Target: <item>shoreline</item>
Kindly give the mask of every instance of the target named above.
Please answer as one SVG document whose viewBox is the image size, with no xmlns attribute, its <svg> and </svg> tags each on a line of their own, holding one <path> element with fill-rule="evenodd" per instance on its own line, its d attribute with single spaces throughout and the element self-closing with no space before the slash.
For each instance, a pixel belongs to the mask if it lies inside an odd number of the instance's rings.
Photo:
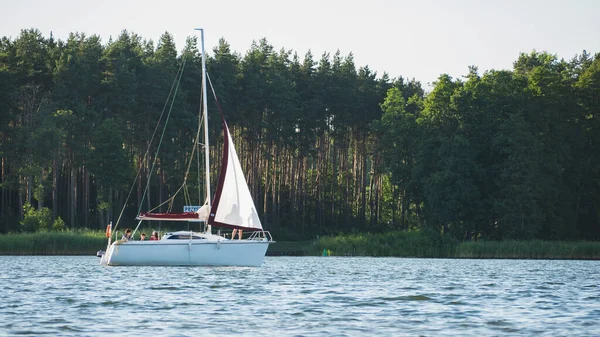
<svg viewBox="0 0 600 337">
<path fill-rule="evenodd" d="M 382 234 L 358 234 L 331 236 L 325 236 L 315 240 L 295 241 L 278 241 L 269 246 L 266 256 L 322 256 L 325 249 L 331 257 L 393 257 L 416 258 L 471 259 L 550 260 L 600 260 L 600 241 L 553 241 L 531 240 L 509 241 L 466 241 L 460 242 L 452 238 L 424 232 L 403 232 L 398 231 Z M 96 255 L 97 251 L 106 249 L 106 238 L 103 232 L 88 230 L 69 232 L 45 232 L 0 234 L 0 256 L 85 256 Z"/>
<path fill-rule="evenodd" d="M 411 259 L 434 259 L 457 260 L 527 260 L 570 261 L 600 261 L 600 258 L 596 257 L 586 258 L 538 258 L 512 257 L 431 257 L 401 256 L 362 256 L 358 255 L 354 256 L 349 255 L 339 256 L 331 255 L 333 256 L 326 256 L 328 258 L 388 258 Z M 95 256 L 96 253 L 91 254 L 75 253 L 71 254 L 67 253 L 63 254 L 6 254 L 0 253 L 0 256 L 13 257 L 40 257 L 63 256 Z M 310 255 L 304 254 L 305 255 L 297 254 L 289 254 L 278 252 L 273 252 L 271 253 L 267 252 L 266 257 L 323 257 L 325 256 L 311 254 Z"/>
</svg>

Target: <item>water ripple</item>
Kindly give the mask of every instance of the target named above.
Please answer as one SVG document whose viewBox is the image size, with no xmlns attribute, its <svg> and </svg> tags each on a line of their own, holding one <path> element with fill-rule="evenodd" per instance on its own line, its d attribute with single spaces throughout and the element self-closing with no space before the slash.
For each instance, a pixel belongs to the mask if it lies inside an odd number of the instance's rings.
<svg viewBox="0 0 600 337">
<path fill-rule="evenodd" d="M 4 268 L 0 278 L 5 297 L 0 303 L 0 335 L 24 335 L 101 336 L 112 334 L 133 336 L 152 335 L 187 336 L 207 335 L 280 336 L 385 336 L 413 335 L 438 336 L 516 335 L 527 336 L 538 334 L 547 335 L 591 336 L 600 335 L 600 261 L 461 260 L 439 259 L 279 257 L 267 257 L 263 268 L 101 267 L 96 257 L 16 257 L 2 256 L 0 260 Z"/>
</svg>

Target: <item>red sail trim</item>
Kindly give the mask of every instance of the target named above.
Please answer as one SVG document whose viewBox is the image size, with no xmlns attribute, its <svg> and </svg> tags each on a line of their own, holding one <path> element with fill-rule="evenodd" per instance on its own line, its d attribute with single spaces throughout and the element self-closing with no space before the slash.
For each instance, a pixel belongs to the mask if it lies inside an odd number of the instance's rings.
<svg viewBox="0 0 600 337">
<path fill-rule="evenodd" d="M 223 227 L 235 229 L 240 229 L 244 231 L 252 232 L 259 231 L 265 231 L 261 228 L 247 227 L 233 225 L 220 222 L 212 221 L 214 222 L 210 225 L 214 225 L 219 227 Z"/>
<path fill-rule="evenodd" d="M 174 220 L 199 219 L 199 214 L 195 212 L 172 213 L 151 213 L 145 212 L 147 213 L 140 213 L 138 219 L 149 219 Z"/>
<path fill-rule="evenodd" d="M 214 218 L 216 213 L 218 209 L 219 203 L 221 197 L 226 174 L 228 164 L 229 154 L 229 145 L 228 128 L 221 110 L 221 115 L 223 123 L 223 152 L 221 168 L 219 178 L 210 211 L 208 221 L 208 225 L 229 226 L 231 225 L 219 223 L 221 222 L 215 222 Z"/>
</svg>

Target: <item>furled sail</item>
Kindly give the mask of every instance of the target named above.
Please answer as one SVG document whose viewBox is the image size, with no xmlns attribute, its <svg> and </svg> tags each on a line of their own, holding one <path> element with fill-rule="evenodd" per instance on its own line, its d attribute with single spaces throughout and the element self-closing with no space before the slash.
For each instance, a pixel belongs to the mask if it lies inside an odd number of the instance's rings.
<svg viewBox="0 0 600 337">
<path fill-rule="evenodd" d="M 151 213 L 142 213 L 135 219 L 142 220 L 147 220 L 180 221 L 196 221 L 200 220 L 199 214 L 196 212 L 171 213 Z"/>
<path fill-rule="evenodd" d="M 229 130 L 225 121 L 223 121 L 224 139 L 222 165 L 217 188 L 215 194 L 208 222 L 211 225 L 221 226 L 251 230 L 262 230 L 262 226 L 240 164 Z"/>
<path fill-rule="evenodd" d="M 209 209 L 208 205 L 206 204 L 194 212 L 170 213 L 150 213 L 152 212 L 141 213 L 137 218 L 137 220 L 146 220 L 150 221 L 154 220 L 173 221 L 205 221 L 208 219 Z"/>
<path fill-rule="evenodd" d="M 209 216 L 209 208 L 207 204 L 205 204 L 197 211 L 195 212 L 198 214 L 198 218 L 202 221 L 207 221 L 207 220 Z"/>
</svg>

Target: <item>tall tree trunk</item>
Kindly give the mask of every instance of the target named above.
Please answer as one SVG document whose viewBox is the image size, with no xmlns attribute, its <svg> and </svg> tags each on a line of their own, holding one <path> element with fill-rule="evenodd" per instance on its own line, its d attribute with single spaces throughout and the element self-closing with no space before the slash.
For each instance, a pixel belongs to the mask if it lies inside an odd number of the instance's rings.
<svg viewBox="0 0 600 337">
<path fill-rule="evenodd" d="M 109 198 L 108 203 L 109 205 L 107 209 L 107 218 L 106 222 L 112 221 L 114 219 L 113 214 L 114 200 L 113 195 L 113 189 L 111 188 L 109 188 L 109 194 L 108 192 Z"/>
<path fill-rule="evenodd" d="M 23 197 L 22 189 L 20 187 L 22 184 L 22 176 L 19 175 L 18 179 L 19 183 L 18 194 L 18 199 L 19 215 L 20 213 L 19 219 L 22 220 L 23 220 L 23 208 L 24 204 Z"/>
<path fill-rule="evenodd" d="M 117 215 L 116 217 L 117 219 L 119 214 L 120 215 L 121 208 L 123 204 L 124 200 L 124 193 L 122 193 L 118 190 L 116 190 L 114 191 L 115 195 L 115 200 L 116 198 L 115 206 L 113 210 L 113 215 Z"/>
<path fill-rule="evenodd" d="M 108 225 L 108 222 L 106 220 L 105 215 L 105 211 L 100 209 L 97 209 L 97 221 L 102 225 L 100 226 L 104 226 Z M 100 188 L 98 185 L 98 189 Z"/>
<path fill-rule="evenodd" d="M 271 176 L 271 185 L 272 183 L 271 192 L 271 215 L 272 223 L 277 223 L 278 221 L 277 217 L 278 213 L 277 191 L 278 189 L 278 175 L 277 171 L 275 167 L 279 164 L 285 164 L 283 163 L 277 163 L 278 154 L 277 147 L 275 147 L 275 152 L 269 151 L 269 157 L 277 158 L 275 160 L 271 160 L 272 164 L 271 171 L 272 169 Z M 270 148 L 273 149 L 273 145 L 274 144 L 270 143 Z"/>
<path fill-rule="evenodd" d="M 269 172 L 268 168 L 265 172 L 263 201 L 263 214 L 265 215 L 265 219 L 266 221 L 266 216 L 268 213 L 268 197 L 270 180 L 269 179 Z M 271 158 L 267 158 L 267 167 L 270 167 L 270 164 Z"/>
<path fill-rule="evenodd" d="M 360 143 L 358 130 L 354 138 L 353 155 L 353 163 L 352 172 L 353 176 L 352 187 L 352 202 L 351 200 L 352 213 L 356 220 L 362 225 L 362 223 L 360 220 L 361 216 L 360 205 L 360 194 L 361 164 L 361 155 L 359 145 Z"/>
<path fill-rule="evenodd" d="M 397 192 L 396 185 L 394 184 L 392 184 L 392 199 L 391 203 L 392 219 L 392 225 L 395 229 L 396 223 L 396 214 L 398 202 L 396 196 L 397 198 Z M 401 227 L 402 229 L 402 225 L 401 223 Z"/>
<path fill-rule="evenodd" d="M 381 212 L 380 201 L 382 198 L 382 188 L 383 184 L 382 182 L 383 176 L 378 174 L 377 187 L 376 208 L 377 212 L 376 213 L 375 225 L 377 226 L 379 224 L 381 217 Z"/>
<path fill-rule="evenodd" d="M 5 170 L 6 162 L 4 157 L 2 157 L 0 164 L 1 165 L 0 174 L 0 187 L 1 185 L 0 192 L 1 196 L 0 197 L 0 211 L 1 221 L 4 225 L 4 232 L 6 232 L 8 228 L 6 221 L 7 210 L 5 201 L 6 201 L 5 197 L 6 193 L 6 188 L 4 184 L 5 182 Z"/>
<path fill-rule="evenodd" d="M 72 166 L 70 169 L 70 189 L 69 193 L 70 197 L 69 196 L 70 204 L 70 225 L 73 230 L 75 228 L 76 198 L 76 187 L 75 170 Z"/>
<path fill-rule="evenodd" d="M 402 208 L 401 211 L 401 225 L 403 229 L 408 229 L 408 221 L 407 217 L 409 205 L 409 201 L 407 197 L 407 194 L 406 189 L 403 189 L 401 195 Z"/>
<path fill-rule="evenodd" d="M 38 201 L 37 199 L 38 205 L 37 209 L 40 210 L 44 207 L 44 194 L 42 190 L 41 196 L 40 194 Z M 43 189 L 44 170 L 42 168 L 39 177 L 39 183 L 42 187 Z"/>
<path fill-rule="evenodd" d="M 582 196 L 584 189 L 584 185 L 585 177 L 587 176 L 593 156 L 592 154 L 588 159 L 587 162 L 586 167 L 583 174 L 581 179 L 581 183 L 578 184 L 576 195 L 577 195 L 576 200 L 576 205 L 575 209 L 573 222 L 574 224 L 578 224 L 579 223 L 579 219 L 580 205 Z"/>
<path fill-rule="evenodd" d="M 89 220 L 90 198 L 90 186 L 89 171 L 84 164 L 83 171 L 83 177 L 84 181 L 83 190 L 83 205 L 82 205 L 84 213 L 84 220 L 85 226 L 89 226 Z"/>
<path fill-rule="evenodd" d="M 33 206 L 33 198 L 32 193 L 33 177 L 30 175 L 29 174 L 26 178 L 26 183 L 27 193 L 26 197 L 27 197 L 26 201 L 29 205 Z"/>
<path fill-rule="evenodd" d="M 165 182 L 164 170 L 161 169 L 161 172 L 159 180 L 159 203 L 162 203 L 164 199 L 164 180 Z M 162 204 L 159 208 L 159 212 L 163 212 Z M 159 228 L 162 228 L 162 221 L 159 221 Z"/>
<path fill-rule="evenodd" d="M 366 193 L 367 181 L 367 160 L 366 145 L 367 137 L 365 132 L 362 138 L 362 149 L 361 172 L 361 209 L 360 216 L 363 226 L 366 224 L 366 197 L 367 191 Z"/>
<path fill-rule="evenodd" d="M 343 160 L 344 164 L 345 186 L 345 190 L 342 196 L 343 202 L 343 208 L 344 212 L 343 217 L 344 224 L 343 225 L 344 227 L 349 229 L 350 225 L 350 217 L 352 216 L 351 212 L 349 194 L 350 196 L 350 183 L 351 173 L 349 168 L 350 154 L 350 138 L 348 135 L 347 141 L 345 145 L 344 158 Z M 351 159 L 354 161 L 355 157 Z"/>
<path fill-rule="evenodd" d="M 330 157 L 332 160 L 332 179 L 330 189 L 331 193 L 330 198 L 330 206 L 329 210 L 330 212 L 329 217 L 329 221 L 335 222 L 335 216 L 336 212 L 335 212 L 337 185 L 338 168 L 337 155 L 337 149 L 338 145 L 336 139 L 333 139 L 333 145 L 329 147 L 331 148 Z"/>
<path fill-rule="evenodd" d="M 53 167 L 52 200 L 52 213 L 53 219 L 56 219 L 58 215 L 58 174 L 59 176 L 58 167 L 58 161 L 55 156 L 53 160 Z"/>
<path fill-rule="evenodd" d="M 369 226 L 371 227 L 373 223 L 374 213 L 374 188 L 376 176 L 372 173 L 371 174 L 370 180 L 369 197 L 369 207 L 370 205 L 369 214 Z"/>
<path fill-rule="evenodd" d="M 136 168 L 139 173 L 137 177 L 137 204 L 136 202 L 137 209 L 140 209 L 141 205 L 142 191 L 142 181 L 143 171 L 141 170 L 144 164 L 143 161 L 143 157 L 141 153 L 142 152 L 138 152 L 138 164 Z"/>
<path fill-rule="evenodd" d="M 300 170 L 301 174 L 299 181 L 300 183 L 298 190 L 301 198 L 300 209 L 301 218 L 300 216 L 301 225 L 301 232 L 304 234 L 306 230 L 305 226 L 307 221 L 307 214 L 306 199 L 307 191 L 305 190 L 306 182 L 306 177 L 308 166 L 308 158 L 304 157 L 302 161 L 302 166 Z"/>
<path fill-rule="evenodd" d="M 146 165 L 146 169 L 147 175 L 146 173 L 147 178 L 146 187 L 146 199 L 147 209 L 150 210 L 151 208 L 151 178 L 153 171 L 152 173 L 150 163 L 151 159 L 149 155 Z"/>
</svg>

